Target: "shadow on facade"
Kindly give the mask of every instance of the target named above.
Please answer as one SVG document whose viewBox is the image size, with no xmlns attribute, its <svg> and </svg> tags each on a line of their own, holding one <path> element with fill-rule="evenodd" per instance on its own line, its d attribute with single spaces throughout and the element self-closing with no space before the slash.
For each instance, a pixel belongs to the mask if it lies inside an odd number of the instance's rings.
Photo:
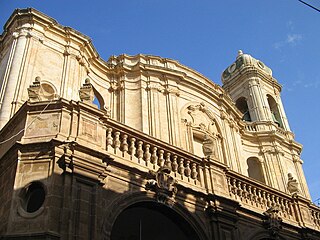
<svg viewBox="0 0 320 240">
<path fill-rule="evenodd" d="M 135 174 L 129 174 L 130 178 L 122 181 L 127 181 L 128 185 L 127 191 L 123 192 L 116 190 L 119 178 L 108 176 L 105 186 L 82 175 L 72 173 L 52 174 L 48 178 L 27 177 L 27 174 L 23 174 L 24 181 L 23 186 L 14 190 L 14 184 L 21 180 L 19 176 L 20 170 L 26 168 L 13 164 L 10 177 L 8 173 L 1 175 L 9 180 L 6 185 L 5 196 L 12 196 L 8 202 L 1 206 L 1 211 L 6 220 L 2 224 L 0 235 L 0 239 L 105 239 L 118 240 L 151 239 L 179 239 L 183 240 L 192 239 L 198 240 L 209 239 L 205 233 L 206 229 L 200 226 L 195 217 L 181 204 L 177 202 L 172 206 L 156 201 L 156 194 L 151 191 L 146 191 L 143 187 L 145 181 L 142 177 Z M 35 177 L 37 172 L 32 173 Z M 16 179 L 14 176 L 17 170 Z M 184 200 L 179 198 L 179 202 Z"/>
</svg>

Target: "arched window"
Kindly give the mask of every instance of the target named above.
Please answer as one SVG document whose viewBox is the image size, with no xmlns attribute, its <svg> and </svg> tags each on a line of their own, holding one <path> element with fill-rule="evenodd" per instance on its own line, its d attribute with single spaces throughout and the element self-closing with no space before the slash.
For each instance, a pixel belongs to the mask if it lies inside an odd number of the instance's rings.
<svg viewBox="0 0 320 240">
<path fill-rule="evenodd" d="M 278 105 L 274 99 L 271 95 L 267 95 L 267 99 L 270 110 L 271 111 L 272 121 L 278 125 L 279 127 L 283 127 L 283 126 L 280 115 L 279 108 L 278 110 Z"/>
<path fill-rule="evenodd" d="M 247 163 L 248 169 L 247 167 L 248 175 L 248 176 L 252 178 L 261 182 L 265 183 L 265 179 L 264 178 L 261 164 L 258 158 L 254 157 L 251 157 L 247 159 Z"/>
<path fill-rule="evenodd" d="M 242 120 L 251 122 L 252 121 L 251 118 L 248 107 L 246 99 L 244 97 L 240 97 L 236 102 L 236 106 L 240 111 L 243 115 Z"/>
</svg>

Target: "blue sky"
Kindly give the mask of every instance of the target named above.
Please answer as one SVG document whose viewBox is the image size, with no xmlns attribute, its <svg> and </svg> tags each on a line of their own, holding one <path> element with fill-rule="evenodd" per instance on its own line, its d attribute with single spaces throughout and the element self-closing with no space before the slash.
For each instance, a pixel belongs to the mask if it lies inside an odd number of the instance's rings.
<svg viewBox="0 0 320 240">
<path fill-rule="evenodd" d="M 74 28 L 88 36 L 92 39 L 94 45 L 102 58 L 107 60 L 110 55 L 118 55 L 124 53 L 133 55 L 139 53 L 156 55 L 174 59 L 198 71 L 208 77 L 213 81 L 221 85 L 220 77 L 223 70 L 233 62 L 239 49 L 261 60 L 273 70 L 273 76 L 283 85 L 282 98 L 291 129 L 296 134 L 296 140 L 304 145 L 302 156 L 305 173 L 313 200 L 320 198 L 320 157 L 318 151 L 320 147 L 320 93 L 320 13 L 302 4 L 297 0 L 272 0 L 264 1 L 242 0 L 228 0 L 220 1 L 204 0 L 200 1 L 188 0 L 132 0 L 110 1 L 103 0 L 89 1 L 80 0 L 74 1 L 57 0 L 53 1 L 37 0 L 0 0 L 0 26 L 4 24 L 15 8 L 33 7 L 56 19 L 61 24 Z M 304 0 L 316 6 L 320 7 L 320 0 Z"/>
</svg>

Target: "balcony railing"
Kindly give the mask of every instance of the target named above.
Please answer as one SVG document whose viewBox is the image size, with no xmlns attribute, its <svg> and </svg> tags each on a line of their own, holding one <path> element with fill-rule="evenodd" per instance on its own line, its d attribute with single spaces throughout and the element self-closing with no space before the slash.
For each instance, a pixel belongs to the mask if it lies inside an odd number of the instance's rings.
<svg viewBox="0 0 320 240">
<path fill-rule="evenodd" d="M 165 166 L 171 169 L 171 175 L 181 184 L 201 192 L 219 194 L 214 188 L 218 183 L 223 189 L 224 196 L 239 202 L 242 207 L 261 213 L 272 207 L 278 207 L 281 218 L 297 225 L 306 223 L 315 227 L 320 230 L 320 209 L 305 198 L 294 198 L 288 194 L 280 191 L 228 169 L 228 167 L 216 159 L 204 159 L 196 156 L 184 150 L 152 137 L 109 118 L 98 110 L 85 104 L 60 100 L 50 105 L 47 110 L 43 111 L 41 121 L 48 119 L 53 122 L 54 128 L 47 124 L 42 124 L 37 127 L 33 116 L 45 107 L 46 103 L 35 103 L 24 105 L 24 111 L 19 111 L 9 122 L 14 122 L 22 117 L 27 119 L 25 126 L 32 127 L 33 131 L 26 129 L 22 142 L 48 141 L 41 132 L 49 132 L 48 138 L 53 136 L 62 141 L 73 139 L 80 144 L 92 144 L 97 146 L 91 149 L 107 153 L 120 164 L 135 166 L 146 172 L 150 170 L 156 171 L 161 167 Z M 248 132 L 259 131 L 266 131 L 268 127 L 276 129 L 278 127 L 259 124 L 249 124 L 245 127 Z M 10 123 L 0 131 L 9 138 L 8 131 L 15 132 Z M 299 214 L 301 203 L 306 214 Z M 81 128 L 81 124 L 87 124 L 88 132 Z M 283 132 L 279 130 L 279 134 L 289 134 L 289 132 Z M 216 173 L 221 175 L 215 181 Z M 34 121 L 35 126 L 30 125 L 30 121 Z M 51 115 L 58 116 L 52 119 Z M 91 120 L 90 124 L 84 122 Z M 60 122 L 60 127 L 55 126 Z M 40 131 L 39 127 L 45 129 Z"/>
</svg>

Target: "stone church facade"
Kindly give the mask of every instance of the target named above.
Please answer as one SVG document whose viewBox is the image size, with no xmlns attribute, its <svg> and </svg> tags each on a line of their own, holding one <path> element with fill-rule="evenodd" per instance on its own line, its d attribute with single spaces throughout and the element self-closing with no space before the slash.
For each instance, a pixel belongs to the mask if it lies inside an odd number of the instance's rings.
<svg viewBox="0 0 320 240">
<path fill-rule="evenodd" d="M 280 98 L 281 86 L 264 63 L 240 51 L 235 61 L 222 74 L 222 87 L 190 68 L 170 59 L 147 55 L 130 55 L 111 56 L 108 61 L 101 60 L 89 38 L 73 29 L 61 25 L 53 19 L 33 9 L 16 10 L 8 20 L 0 39 L 0 239 L 180 239 L 251 240 L 274 239 L 320 239 L 320 209 L 311 202 L 300 158 L 302 147 L 294 138 Z"/>
</svg>

